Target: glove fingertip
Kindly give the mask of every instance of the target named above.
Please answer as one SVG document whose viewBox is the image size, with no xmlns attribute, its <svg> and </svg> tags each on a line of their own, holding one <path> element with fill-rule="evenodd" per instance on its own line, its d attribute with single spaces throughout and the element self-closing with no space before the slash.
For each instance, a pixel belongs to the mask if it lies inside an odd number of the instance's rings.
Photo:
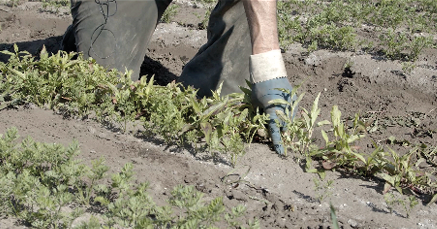
<svg viewBox="0 0 437 229">
<path fill-rule="evenodd" d="M 276 153 L 280 155 L 284 155 L 285 151 L 282 145 L 280 144 L 274 144 L 274 146 Z"/>
<path fill-rule="evenodd" d="M 281 154 L 281 155 L 284 154 L 284 149 L 281 143 L 281 134 L 280 130 L 276 124 L 277 123 L 272 123 L 269 125 L 269 129 L 272 140 L 276 153 Z"/>
</svg>

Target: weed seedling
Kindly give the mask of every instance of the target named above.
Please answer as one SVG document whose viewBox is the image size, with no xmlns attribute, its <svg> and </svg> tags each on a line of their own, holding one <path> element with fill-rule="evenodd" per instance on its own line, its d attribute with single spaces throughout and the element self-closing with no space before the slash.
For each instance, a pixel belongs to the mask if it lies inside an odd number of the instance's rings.
<svg viewBox="0 0 437 229">
<path fill-rule="evenodd" d="M 179 5 L 173 3 L 169 5 L 163 14 L 161 18 L 161 21 L 165 23 L 170 23 L 175 15 L 177 14 L 177 10 L 179 7 Z"/>
<path fill-rule="evenodd" d="M 316 198 L 320 204 L 326 198 L 332 196 L 333 192 L 332 193 L 333 185 L 333 180 L 329 180 L 325 182 L 324 183 L 321 179 L 315 178 L 314 177 L 313 182 L 315 186 L 314 189 L 316 192 Z"/>
<path fill-rule="evenodd" d="M 417 198 L 413 195 L 408 196 L 406 199 L 401 196 L 402 197 L 397 197 L 392 193 L 386 193 L 384 196 L 385 202 L 391 214 L 392 213 L 393 213 L 395 206 L 398 205 L 402 206 L 406 213 L 406 217 L 409 218 L 409 216 L 414 207 L 418 204 Z"/>
<path fill-rule="evenodd" d="M 73 220 L 81 216 L 86 212 L 91 212 L 96 216 L 81 224 L 78 228 L 119 228 L 124 227 L 139 228 L 205 228 L 220 225 L 226 225 L 230 227 L 241 227 L 248 224 L 250 228 L 260 228 L 257 219 L 246 222 L 242 219 L 245 215 L 246 209 L 242 206 L 236 206 L 228 210 L 225 207 L 221 196 L 207 202 L 203 199 L 203 193 L 198 192 L 193 186 L 186 186 L 180 185 L 174 188 L 168 201 L 169 205 L 157 206 L 147 192 L 149 186 L 147 182 L 135 184 L 132 164 L 125 164 L 120 172 L 113 174 L 108 185 L 105 178 L 108 168 L 101 159 L 92 162 L 91 168 L 74 158 L 80 154 L 77 142 L 66 148 L 58 144 L 52 144 L 36 142 L 29 137 L 17 143 L 19 136 L 16 128 L 10 128 L 0 138 L 0 200 L 4 203 L 0 207 L 0 216 L 5 217 L 13 216 L 25 223 L 37 228 L 71 228 Z M 71 206 L 76 209 L 70 211 Z"/>
<path fill-rule="evenodd" d="M 337 217 L 334 206 L 333 206 L 331 202 L 330 203 L 330 207 L 331 219 L 333 224 L 333 228 L 336 229 L 340 229 L 338 222 Z"/>
</svg>

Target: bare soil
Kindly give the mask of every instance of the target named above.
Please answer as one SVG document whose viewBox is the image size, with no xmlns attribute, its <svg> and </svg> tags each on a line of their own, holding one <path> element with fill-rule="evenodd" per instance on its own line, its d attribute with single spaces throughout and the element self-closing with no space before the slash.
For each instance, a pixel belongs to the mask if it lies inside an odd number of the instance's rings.
<svg viewBox="0 0 437 229">
<path fill-rule="evenodd" d="M 265 144 L 252 144 L 233 172 L 242 176 L 251 167 L 245 179 L 248 184 L 230 185 L 220 179 L 233 169 L 226 163 L 201 160 L 185 150 L 177 150 L 158 141 L 135 136 L 139 127 L 132 127 L 130 133 L 121 134 L 91 120 L 65 119 L 49 110 L 31 107 L 0 111 L 0 133 L 13 126 L 17 127 L 21 136 L 30 136 L 39 141 L 69 144 L 74 139 L 80 143 L 81 157 L 86 162 L 103 156 L 113 172 L 118 171 L 127 162 L 133 162 L 138 180 L 151 182 L 150 193 L 158 203 L 164 204 L 172 188 L 179 184 L 193 185 L 209 199 L 222 195 L 228 208 L 242 203 L 248 210 L 247 219 L 258 217 L 263 228 L 329 228 L 332 224 L 330 217 L 329 202 L 336 208 L 340 226 L 346 228 L 437 228 L 437 205 L 424 206 L 430 199 L 429 195 L 421 195 L 419 205 L 414 208 L 409 217 L 401 206 L 396 207 L 394 213 L 390 212 L 382 194 L 384 183 L 376 178 L 368 179 L 339 172 L 328 172 L 326 180 L 334 180 L 330 194 L 319 202 L 317 198 L 321 193 L 315 190 L 314 174 L 305 173 L 302 165 L 292 159 L 300 155 L 292 155 L 285 159 L 279 157 Z M 321 91 L 320 106 L 322 110 L 320 120 L 328 119 L 332 105 L 338 105 L 346 118 L 357 113 L 372 120 L 378 120 L 379 128 L 359 143 L 360 152 L 369 153 L 374 150 L 372 141 L 384 144 L 390 136 L 413 143 L 423 143 L 429 146 L 437 146 L 437 49 L 425 50 L 420 56 L 415 69 L 410 73 L 404 73 L 400 61 L 389 61 L 376 54 L 322 50 L 306 55 L 302 46 L 292 45 L 284 54 L 289 78 L 293 85 L 302 85 L 300 91 L 306 93 L 301 106 L 309 110 L 316 95 Z M 199 18 L 191 12 L 202 14 L 203 10 L 186 4 L 179 6 L 178 13 L 171 23 L 158 24 L 142 69 L 143 74 L 154 74 L 159 83 L 164 84 L 178 77 L 187 61 L 194 56 L 200 46 L 206 42 L 206 30 L 198 30 Z M 20 49 L 36 55 L 44 44 L 50 52 L 58 51 L 63 33 L 71 22 L 68 12 L 56 14 L 42 11 L 40 2 L 27 2 L 13 8 L 0 3 L 0 50 L 12 50 L 13 44 L 17 43 Z M 13 219 L 1 219 L 0 228 L 20 228 L 25 227 Z M 401 154 L 407 153 L 410 148 L 397 144 L 390 146 Z M 0 61 L 7 61 L 7 56 L 0 54 Z M 345 63 L 352 63 L 350 70 L 345 68 Z M 316 136 L 316 142 L 323 146 L 322 140 Z M 227 179 L 237 179 L 236 175 Z"/>
</svg>

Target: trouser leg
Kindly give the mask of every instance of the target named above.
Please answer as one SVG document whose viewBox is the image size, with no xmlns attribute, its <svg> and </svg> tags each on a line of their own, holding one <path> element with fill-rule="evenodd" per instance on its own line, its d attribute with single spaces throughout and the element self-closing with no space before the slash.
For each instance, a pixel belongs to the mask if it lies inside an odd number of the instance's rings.
<svg viewBox="0 0 437 229">
<path fill-rule="evenodd" d="M 91 57 L 100 64 L 108 68 L 115 68 L 122 72 L 126 70 L 133 70 L 132 80 L 138 80 L 140 68 L 147 50 L 147 46 L 154 31 L 157 23 L 160 17 L 172 0 L 145 0 L 141 1 L 123 0 L 71 0 L 71 10 L 73 18 L 73 23 L 69 31 L 66 32 L 64 39 L 64 49 L 72 49 L 71 42 L 75 42 L 76 51 L 83 53 L 85 58 Z M 70 37 L 73 33 L 74 38 Z"/>
<path fill-rule="evenodd" d="M 72 13 L 74 20 L 70 34 L 74 34 L 74 38 L 68 37 L 63 41 L 75 41 L 76 50 L 84 53 L 85 57 L 93 57 L 98 63 L 110 68 L 115 68 L 121 71 L 130 70 L 135 71 L 131 78 L 134 80 L 138 79 L 140 67 L 147 50 L 147 45 L 156 26 L 158 19 L 172 0 L 117 1 L 111 0 L 72 0 Z M 194 58 L 186 65 L 179 80 L 186 86 L 190 85 L 199 89 L 199 96 L 211 96 L 211 90 L 215 90 L 223 82 L 222 95 L 240 91 L 238 86 L 245 86 L 245 80 L 249 78 L 249 56 L 251 52 L 251 43 L 249 30 L 242 2 L 238 0 L 220 0 L 211 14 L 208 26 L 208 41 L 201 48 Z M 96 1 L 102 3 L 97 5 Z"/>
<path fill-rule="evenodd" d="M 223 82 L 222 95 L 229 94 L 235 92 L 241 92 L 238 86 L 246 86 L 245 79 L 249 80 L 249 57 L 252 53 L 252 47 L 249 29 L 242 1 L 238 0 L 220 0 L 212 12 L 210 18 L 208 25 L 208 40 L 206 44 L 202 46 L 198 53 L 195 56 L 184 68 L 179 80 L 186 86 L 190 85 L 199 89 L 198 95 L 202 97 L 212 95 L 211 90 L 215 90 Z"/>
</svg>

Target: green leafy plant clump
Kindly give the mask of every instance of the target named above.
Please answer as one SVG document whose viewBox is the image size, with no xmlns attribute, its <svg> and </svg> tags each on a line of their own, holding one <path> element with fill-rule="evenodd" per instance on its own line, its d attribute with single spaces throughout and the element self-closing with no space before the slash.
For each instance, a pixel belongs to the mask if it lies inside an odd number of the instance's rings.
<svg viewBox="0 0 437 229">
<path fill-rule="evenodd" d="M 195 2 L 200 4 L 201 6 L 205 8 L 205 12 L 204 15 L 196 15 L 201 21 L 199 24 L 199 29 L 206 29 L 208 25 L 209 19 L 210 16 L 214 7 L 215 0 L 195 0 Z"/>
<path fill-rule="evenodd" d="M 170 4 L 164 12 L 162 16 L 161 17 L 160 21 L 164 22 L 165 23 L 170 23 L 174 17 L 177 13 L 177 9 L 179 8 L 179 5 L 178 5 L 174 3 Z"/>
<path fill-rule="evenodd" d="M 257 130 L 263 128 L 267 117 L 258 113 L 250 104 L 250 100 L 248 94 L 238 93 L 227 96 L 220 96 L 220 90 L 216 91 L 211 98 L 197 99 L 196 90 L 189 88 L 182 88 L 181 84 L 171 83 L 166 86 L 154 85 L 153 77 L 149 81 L 143 76 L 140 81 L 134 82 L 130 79 L 130 73 L 123 74 L 114 70 L 108 71 L 97 64 L 92 59 L 84 60 L 80 54 L 59 52 L 54 55 L 50 55 L 43 49 L 38 60 L 25 51 L 19 51 L 15 45 L 15 52 L 1 51 L 11 56 L 8 63 L 0 63 L 0 71 L 2 79 L 0 86 L 0 109 L 24 103 L 33 103 L 39 106 L 45 106 L 68 115 L 84 116 L 93 115 L 99 120 L 118 124 L 123 131 L 127 130 L 128 123 L 137 120 L 141 120 L 148 133 L 161 136 L 168 144 L 191 144 L 197 148 L 204 148 L 205 144 L 210 152 L 214 155 L 221 153 L 229 154 L 229 159 L 234 165 L 238 158 L 244 154 L 244 142 L 250 142 Z M 246 88 L 247 93 L 251 92 Z"/>
<path fill-rule="evenodd" d="M 191 186 L 178 186 L 174 188 L 168 200 L 168 205 L 159 206 L 154 203 L 147 191 L 149 183 L 134 184 L 133 164 L 126 164 L 121 171 L 110 176 L 106 175 L 109 169 L 102 159 L 94 160 L 91 167 L 85 165 L 79 160 L 75 159 L 80 153 L 76 141 L 66 148 L 58 144 L 36 142 L 29 137 L 18 143 L 18 129 L 10 128 L 4 134 L 0 135 L 0 199 L 3 203 L 0 208 L 0 217 L 12 216 L 35 228 L 71 228 L 75 220 L 87 212 L 92 214 L 91 220 L 80 223 L 76 228 L 112 228 L 117 227 L 142 228 L 211 228 L 217 224 L 233 226 L 247 226 L 251 228 L 260 228 L 257 221 L 244 222 L 245 209 L 242 205 L 226 210 L 221 197 L 216 198 L 207 203 L 203 199 L 203 195 Z"/>
<path fill-rule="evenodd" d="M 120 130 L 127 131 L 128 123 L 139 120 L 146 129 L 144 133 L 164 140 L 169 144 L 176 144 L 180 146 L 190 145 L 200 152 L 209 152 L 214 156 L 223 155 L 234 165 L 245 152 L 245 143 L 251 143 L 256 133 L 267 132 L 264 126 L 268 117 L 252 106 L 250 99 L 251 89 L 241 88 L 244 93 L 237 93 L 226 96 L 220 96 L 220 90 L 213 92 L 213 97 L 198 99 L 195 90 L 191 88 L 184 88 L 179 84 L 173 82 L 165 86 L 153 85 L 153 76 L 149 81 L 144 76 L 140 81 L 132 82 L 129 73 L 123 74 L 114 70 L 109 71 L 98 65 L 93 59 L 84 60 L 80 54 L 59 52 L 51 56 L 43 49 L 38 59 L 25 52 L 21 51 L 15 46 L 15 52 L 1 51 L 11 56 L 9 63 L 0 63 L 0 109 L 27 103 L 32 103 L 50 108 L 69 116 L 93 117 L 101 121 L 113 123 L 119 126 Z M 300 94 L 294 104 L 279 99 L 271 102 L 280 104 L 289 103 L 291 110 L 277 113 L 287 130 L 282 137 L 285 148 L 293 150 L 299 162 L 304 162 L 306 171 L 317 173 L 323 178 L 326 170 L 337 170 L 368 176 L 377 176 L 387 181 L 387 189 L 393 187 L 402 193 L 409 189 L 433 195 L 431 202 L 437 201 L 436 184 L 431 178 L 434 174 L 426 173 L 416 169 L 421 157 L 429 147 L 421 146 L 412 149 L 411 153 L 401 157 L 394 151 L 375 144 L 375 149 L 372 153 L 362 152 L 354 144 L 361 139 L 373 128 L 364 123 L 358 115 L 346 122 L 341 117 L 341 112 L 336 105 L 331 109 L 331 120 L 317 121 L 321 111 L 318 105 L 320 93 L 316 98 L 310 111 L 301 106 L 300 117 L 290 118 L 304 94 Z M 319 128 L 326 145 L 322 146 L 314 144 L 313 134 Z M 298 86 L 292 91 L 284 91 L 296 95 Z M 89 192 L 83 192 L 86 200 Z M 320 167 L 314 164 L 319 161 Z"/>
<path fill-rule="evenodd" d="M 63 7 L 70 9 L 71 4 L 69 0 L 42 0 L 43 5 L 42 5 L 44 10 L 54 13 L 59 13 L 60 9 Z"/>
<path fill-rule="evenodd" d="M 199 99 L 194 88 L 184 88 L 175 82 L 162 87 L 154 84 L 153 77 L 134 82 L 130 78 L 130 74 L 104 68 L 91 59 L 84 59 L 80 54 L 60 52 L 50 56 L 44 48 L 37 58 L 14 46 L 14 52 L 0 51 L 11 56 L 8 63 L 0 63 L 0 110 L 30 103 L 52 109 L 67 116 L 80 117 L 91 117 L 103 122 L 113 124 L 123 131 L 128 131 L 129 122 L 139 121 L 145 129 L 144 134 L 162 139 L 168 144 L 175 144 L 182 147 L 189 145 L 199 152 L 207 152 L 214 156 L 224 156 L 233 165 L 246 153 L 246 143 L 250 143 L 257 133 L 267 132 L 264 125 L 269 118 L 251 105 L 250 89 L 242 88 L 243 92 L 221 97 L 219 89 L 212 97 Z M 0 198 L 5 204 L 0 209 L 0 215 L 15 217 L 37 228 L 68 228 L 76 218 L 93 209 L 100 212 L 78 228 L 96 228 L 118 226 L 137 228 L 158 227 L 181 228 L 185 227 L 206 228 L 223 221 L 234 227 L 242 224 L 239 220 L 244 213 L 244 208 L 225 209 L 221 197 L 205 204 L 202 194 L 190 187 L 178 186 L 172 191 L 168 206 L 157 206 L 147 193 L 148 183 L 133 185 L 132 165 L 128 164 L 118 173 L 107 177 L 108 168 L 102 159 L 94 161 L 91 168 L 74 159 L 79 152 L 76 144 L 66 148 L 56 144 L 37 143 L 28 138 L 17 145 L 17 131 L 11 128 L 0 139 Z M 423 49 L 436 46 L 432 36 L 437 30 L 437 0 L 379 0 L 375 1 L 349 0 L 335 0 L 326 2 L 287 0 L 278 2 L 278 17 L 281 46 L 285 47 L 293 42 L 299 42 L 312 51 L 322 48 L 337 50 L 378 49 L 391 60 L 416 61 Z M 437 149 L 431 146 L 409 144 L 410 152 L 402 156 L 393 150 L 374 142 L 374 152 L 362 152 L 355 144 L 374 128 L 366 123 L 358 115 L 345 121 L 341 116 L 341 110 L 336 106 L 332 107 L 330 120 L 317 121 L 321 111 L 318 105 L 320 93 L 316 98 L 311 109 L 301 108 L 300 115 L 293 120 L 288 118 L 305 95 L 301 94 L 290 110 L 277 113 L 288 130 L 283 136 L 283 142 L 308 172 L 316 173 L 323 179 L 327 170 L 334 170 L 369 177 L 375 176 L 386 181 L 384 191 L 387 205 L 391 211 L 398 205 L 403 207 L 408 217 L 417 201 L 411 193 L 431 195 L 428 205 L 437 201 L 436 172 L 418 170 L 420 163 L 426 162 L 433 165 Z M 377 34 L 376 43 L 360 39 L 357 32 L 364 28 Z M 68 4 L 69 0 L 54 1 L 44 1 L 44 7 L 57 9 Z M 206 7 L 206 12 L 202 19 L 202 26 L 206 27 L 213 3 L 209 0 L 202 1 Z M 314 145 L 314 131 L 320 131 L 324 145 Z M 161 20 L 170 21 L 177 9 L 174 5 Z M 408 195 L 407 200 L 396 199 L 391 190 Z M 316 182 L 317 190 L 329 190 L 331 184 L 329 180 L 326 186 Z M 413 69 L 415 65 L 406 63 L 405 71 Z M 248 227 L 257 227 L 257 222 L 247 222 Z M 321 202 L 326 197 L 319 194 L 318 198 Z M 273 103 L 288 103 L 285 101 L 273 101 Z"/>
<path fill-rule="evenodd" d="M 387 149 L 375 143 L 374 146 L 375 150 L 370 153 L 360 152 L 354 143 L 365 137 L 365 133 L 371 128 L 364 123 L 357 114 L 351 121 L 351 126 L 346 125 L 347 121 L 341 120 L 341 112 L 337 106 L 333 106 L 331 113 L 331 121 L 317 121 L 320 111 L 318 104 L 320 92 L 314 102 L 310 112 L 303 108 L 301 113 L 303 118 L 300 119 L 290 120 L 288 114 L 281 111 L 277 111 L 278 115 L 284 123 L 289 131 L 283 137 L 287 146 L 295 151 L 300 153 L 305 161 L 305 168 L 307 172 L 316 173 L 324 180 L 326 170 L 336 170 L 368 177 L 375 176 L 385 180 L 385 193 L 394 188 L 402 194 L 410 194 L 415 193 L 432 195 L 429 205 L 437 201 L 437 182 L 433 179 L 435 172 L 425 172 L 418 169 L 418 165 L 426 161 L 430 154 L 434 154 L 436 150 L 432 147 L 428 147 L 422 144 L 418 146 L 414 146 L 409 153 L 401 156 L 393 150 L 389 148 Z M 313 143 L 313 133 L 316 127 L 324 127 L 328 130 L 321 129 L 321 135 L 325 142 L 325 146 L 320 146 Z M 289 103 L 286 101 L 272 101 L 272 103 Z M 314 161 L 319 162 L 320 166 L 314 165 Z M 320 187 L 320 183 L 316 183 L 316 188 Z M 298 98 L 299 102 L 303 95 Z M 298 157 L 298 162 L 302 159 Z"/>
<path fill-rule="evenodd" d="M 432 38 L 437 32 L 437 14 L 435 1 L 429 0 L 378 0 L 374 1 L 366 0 L 344 0 L 322 1 L 309 0 L 307 1 L 293 0 L 278 1 L 278 18 L 281 46 L 285 47 L 294 42 L 299 42 L 311 52 L 321 48 L 336 50 L 355 50 L 360 49 L 364 50 L 375 49 L 375 46 L 391 60 L 415 61 L 423 49 L 435 47 L 436 43 Z M 375 41 L 358 37 L 359 31 L 371 32 L 376 35 Z"/>
</svg>

